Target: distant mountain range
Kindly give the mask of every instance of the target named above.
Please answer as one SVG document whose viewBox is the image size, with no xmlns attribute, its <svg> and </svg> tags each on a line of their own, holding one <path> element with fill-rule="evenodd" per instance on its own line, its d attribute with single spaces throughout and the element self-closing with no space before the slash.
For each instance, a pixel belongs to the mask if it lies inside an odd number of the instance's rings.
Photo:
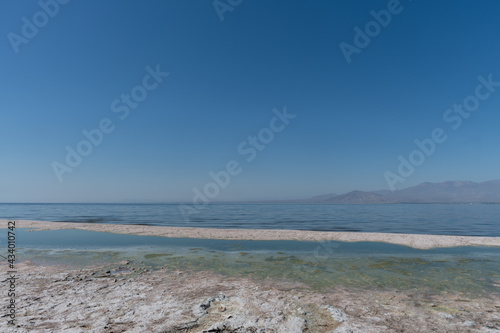
<svg viewBox="0 0 500 333">
<path fill-rule="evenodd" d="M 352 191 L 348 193 L 338 195 L 334 194 L 323 195 L 304 200 L 296 200 L 293 202 L 316 203 L 357 204 L 373 204 L 396 203 L 500 203 L 500 180 L 494 180 L 479 183 L 468 181 L 449 181 L 438 183 L 423 183 L 416 186 L 394 191 L 384 190 L 367 192 L 363 191 Z"/>
</svg>

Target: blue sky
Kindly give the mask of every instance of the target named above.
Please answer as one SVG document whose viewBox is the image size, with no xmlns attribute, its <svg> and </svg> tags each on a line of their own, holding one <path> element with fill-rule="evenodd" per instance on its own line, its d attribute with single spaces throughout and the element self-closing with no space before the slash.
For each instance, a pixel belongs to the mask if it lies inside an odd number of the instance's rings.
<svg viewBox="0 0 500 333">
<path fill-rule="evenodd" d="M 241 169 L 212 200 L 243 200 L 309 197 L 318 194 L 389 188 L 385 175 L 387 171 L 397 175 L 400 155 L 407 159 L 417 147 L 413 141 L 431 138 L 432 129 L 442 128 L 448 138 L 394 188 L 409 187 L 425 181 L 465 180 L 480 181 L 500 178 L 500 87 L 490 93 L 456 130 L 442 118 L 447 109 L 475 94 L 479 75 L 500 82 L 500 27 L 498 2 L 408 0 L 396 1 L 244 1 L 220 2 L 237 4 L 219 16 L 211 1 L 70 1 L 64 4 L 41 0 L 53 17 L 44 13 L 38 1 L 8 1 L 1 3 L 0 101 L 2 120 L 0 124 L 0 202 L 159 202 L 192 200 L 194 187 L 202 190 L 212 180 L 208 173 L 223 170 L 229 161 L 237 161 Z M 76 151 L 78 143 L 86 139 L 82 131 L 95 129 L 107 117 L 115 128 L 71 171 L 56 175 L 54 161 L 66 166 L 67 145 Z M 283 110 L 284 106 L 289 114 L 297 115 L 249 162 L 238 150 L 238 146 L 267 127 L 274 116 L 273 109 Z M 154 71 L 158 64 L 160 71 L 170 73 L 154 87 L 123 121 L 111 108 L 111 103 L 125 94 L 142 85 L 148 66 Z M 355 26 L 365 32 L 366 25 L 375 19 L 370 12 L 388 11 L 388 6 L 394 10 L 389 23 L 371 32 L 370 43 L 351 55 L 349 64 L 339 45 L 343 42 L 355 47 Z M 36 35 L 28 28 L 36 19 L 39 25 Z"/>
</svg>

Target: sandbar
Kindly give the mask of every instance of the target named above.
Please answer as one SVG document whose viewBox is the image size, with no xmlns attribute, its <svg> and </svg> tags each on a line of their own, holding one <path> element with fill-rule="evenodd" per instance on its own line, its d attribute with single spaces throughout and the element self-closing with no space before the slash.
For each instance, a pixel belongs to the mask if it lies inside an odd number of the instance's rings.
<svg viewBox="0 0 500 333">
<path fill-rule="evenodd" d="M 178 227 L 139 225 L 105 224 L 35 221 L 28 220 L 16 220 L 16 228 L 30 228 L 34 230 L 48 230 L 73 229 L 112 233 L 175 238 L 214 239 L 235 240 L 267 240 L 325 241 L 360 242 L 380 242 L 396 244 L 421 249 L 444 247 L 475 246 L 487 246 L 500 247 L 500 237 L 486 237 L 439 235 L 417 234 L 379 233 L 317 231 L 273 229 L 233 229 Z M 6 229 L 8 220 L 0 220 L 1 227 Z"/>
</svg>

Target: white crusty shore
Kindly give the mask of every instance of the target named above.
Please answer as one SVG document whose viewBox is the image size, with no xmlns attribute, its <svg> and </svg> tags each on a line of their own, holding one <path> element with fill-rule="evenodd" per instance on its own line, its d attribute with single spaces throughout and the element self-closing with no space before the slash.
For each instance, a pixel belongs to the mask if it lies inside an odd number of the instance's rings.
<svg viewBox="0 0 500 333">
<path fill-rule="evenodd" d="M 303 284 L 284 279 L 257 279 L 227 276 L 205 271 L 192 272 L 161 269 L 152 271 L 140 264 L 126 260 L 102 266 L 78 267 L 41 265 L 27 261 L 15 264 L 16 274 L 16 325 L 8 325 L 6 313 L 1 314 L 5 331 L 15 333 L 76 332 L 135 333 L 143 332 L 162 333 L 200 332 L 241 333 L 247 332 L 262 333 L 332 333 L 465 332 L 490 333 L 500 331 L 500 294 L 496 292 L 486 295 L 471 295 L 461 292 L 427 292 L 415 289 L 404 290 L 375 288 L 358 290 L 338 286 L 320 291 Z M 362 233 L 325 232 L 282 230 L 244 230 L 188 228 L 25 221 L 16 220 L 16 228 L 31 228 L 35 230 L 78 229 L 113 233 L 208 239 L 257 240 L 293 240 L 316 241 L 326 240 L 387 242 L 422 248 L 475 245 L 500 246 L 500 238 Z M 8 265 L 0 265 L 0 274 L 5 279 L 10 276 Z M 6 293 L 1 293 L 0 302 L 5 305 L 10 301 Z M 0 220 L 2 228 L 7 227 L 7 220 Z"/>
<path fill-rule="evenodd" d="M 77 333 L 85 332 L 94 333 L 195 333 L 208 332 L 217 333 L 376 333 L 380 332 L 395 333 L 448 332 L 489 333 L 498 332 L 500 328 L 500 299 L 497 293 L 487 297 L 472 297 L 459 293 L 423 293 L 417 290 L 351 290 L 339 287 L 319 292 L 299 283 L 266 279 L 258 280 L 241 277 L 230 277 L 207 272 L 189 272 L 160 270 L 152 271 L 132 267 L 128 262 L 117 263 L 115 268 L 92 267 L 80 269 L 71 267 L 41 266 L 26 262 L 17 264 L 16 311 L 15 325 L 7 325 L 7 317 L 3 317 L 2 332 L 21 333 L 45 333 L 54 332 Z M 1 276 L 7 276 L 7 265 L 1 265 L 0 272 Z M 8 304 L 7 293 L 2 293 L 0 300 L 3 304 Z"/>
<path fill-rule="evenodd" d="M 286 240 L 309 241 L 322 241 L 365 242 L 382 242 L 403 245 L 415 248 L 426 249 L 441 247 L 472 246 L 493 246 L 500 247 L 500 237 L 447 236 L 439 235 L 410 234 L 374 233 L 348 232 L 331 232 L 296 230 L 256 229 L 228 229 L 206 228 L 176 227 L 135 225 L 102 224 L 82 223 L 54 222 L 23 220 L 16 220 L 16 228 L 32 228 L 36 230 L 74 229 L 122 234 L 127 234 L 176 238 L 216 239 L 239 240 Z M 7 220 L 0 220 L 0 224 L 3 228 L 7 227 Z"/>
</svg>

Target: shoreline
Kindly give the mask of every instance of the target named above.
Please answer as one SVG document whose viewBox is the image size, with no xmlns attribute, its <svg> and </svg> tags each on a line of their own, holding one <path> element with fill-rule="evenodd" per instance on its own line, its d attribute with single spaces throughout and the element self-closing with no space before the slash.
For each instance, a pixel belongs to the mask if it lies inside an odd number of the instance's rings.
<svg viewBox="0 0 500 333">
<path fill-rule="evenodd" d="M 274 241 L 278 240 L 307 241 L 315 242 L 322 241 L 365 242 L 380 242 L 401 245 L 419 249 L 427 249 L 443 247 L 476 246 L 483 246 L 500 247 L 500 237 L 455 236 L 443 235 L 410 234 L 380 233 L 342 232 L 275 229 L 228 229 L 180 227 L 110 224 L 101 224 L 66 222 L 55 222 L 24 220 L 16 220 L 16 228 L 30 228 L 36 231 L 49 230 L 72 229 L 144 236 L 156 236 L 172 238 L 218 239 L 223 240 L 245 240 Z M 1 228 L 7 228 L 7 221 L 15 221 L 11 220 L 0 219 Z"/>
<path fill-rule="evenodd" d="M 413 285 L 407 288 L 398 288 L 394 282 L 389 286 L 354 287 L 341 283 L 318 289 L 297 278 L 297 271 L 277 270 L 283 274 L 259 276 L 228 274 L 214 269 L 216 265 L 198 270 L 184 265 L 166 265 L 159 261 L 157 266 L 148 266 L 144 260 L 117 256 L 113 261 L 102 263 L 95 261 L 89 266 L 80 267 L 63 264 L 52 265 L 29 260 L 16 263 L 16 323 L 10 327 L 12 333 L 59 331 L 57 332 L 127 332 L 180 333 L 217 332 L 238 333 L 243 332 L 332 333 L 419 332 L 444 331 L 481 333 L 496 332 L 500 327 L 500 319 L 497 314 L 500 307 L 500 295 L 497 288 L 485 294 L 467 290 L 454 289 L 446 290 L 423 288 Z M 326 240 L 349 241 L 380 241 L 422 248 L 441 246 L 500 246 L 500 238 L 452 236 L 326 232 L 285 230 L 219 229 L 161 227 L 157 226 L 69 223 L 16 220 L 16 227 L 35 231 L 73 229 L 121 234 L 212 239 L 232 239 L 317 241 Z M 8 277 L 9 265 L 0 265 L 0 275 Z M 5 293 L 0 299 L 5 305 L 9 301 Z M 0 227 L 5 228 L 8 220 L 0 220 Z M 352 267 L 351 274 L 363 274 Z M 247 263 L 248 270 L 258 268 Z"/>
<path fill-rule="evenodd" d="M 289 333 L 312 332 L 319 333 L 432 332 L 475 332 L 479 333 L 496 332 L 500 325 L 500 319 L 496 314 L 500 306 L 498 294 L 492 294 L 488 297 L 479 297 L 462 293 L 433 293 L 414 290 L 403 291 L 395 289 L 356 289 L 337 287 L 321 292 L 316 291 L 301 283 L 283 280 L 232 277 L 205 271 L 196 272 L 136 269 L 126 262 L 116 263 L 113 268 L 109 266 L 79 269 L 38 265 L 28 262 L 17 265 L 19 284 L 16 294 L 16 305 L 17 313 L 15 325 L 10 327 L 12 333 L 57 331 L 62 332 L 135 332 L 171 333 L 224 332 L 230 333 L 251 332 L 285 332 Z M 5 275 L 7 268 L 1 265 L 0 274 Z M 2 301 L 7 301 L 4 294 Z"/>
</svg>

